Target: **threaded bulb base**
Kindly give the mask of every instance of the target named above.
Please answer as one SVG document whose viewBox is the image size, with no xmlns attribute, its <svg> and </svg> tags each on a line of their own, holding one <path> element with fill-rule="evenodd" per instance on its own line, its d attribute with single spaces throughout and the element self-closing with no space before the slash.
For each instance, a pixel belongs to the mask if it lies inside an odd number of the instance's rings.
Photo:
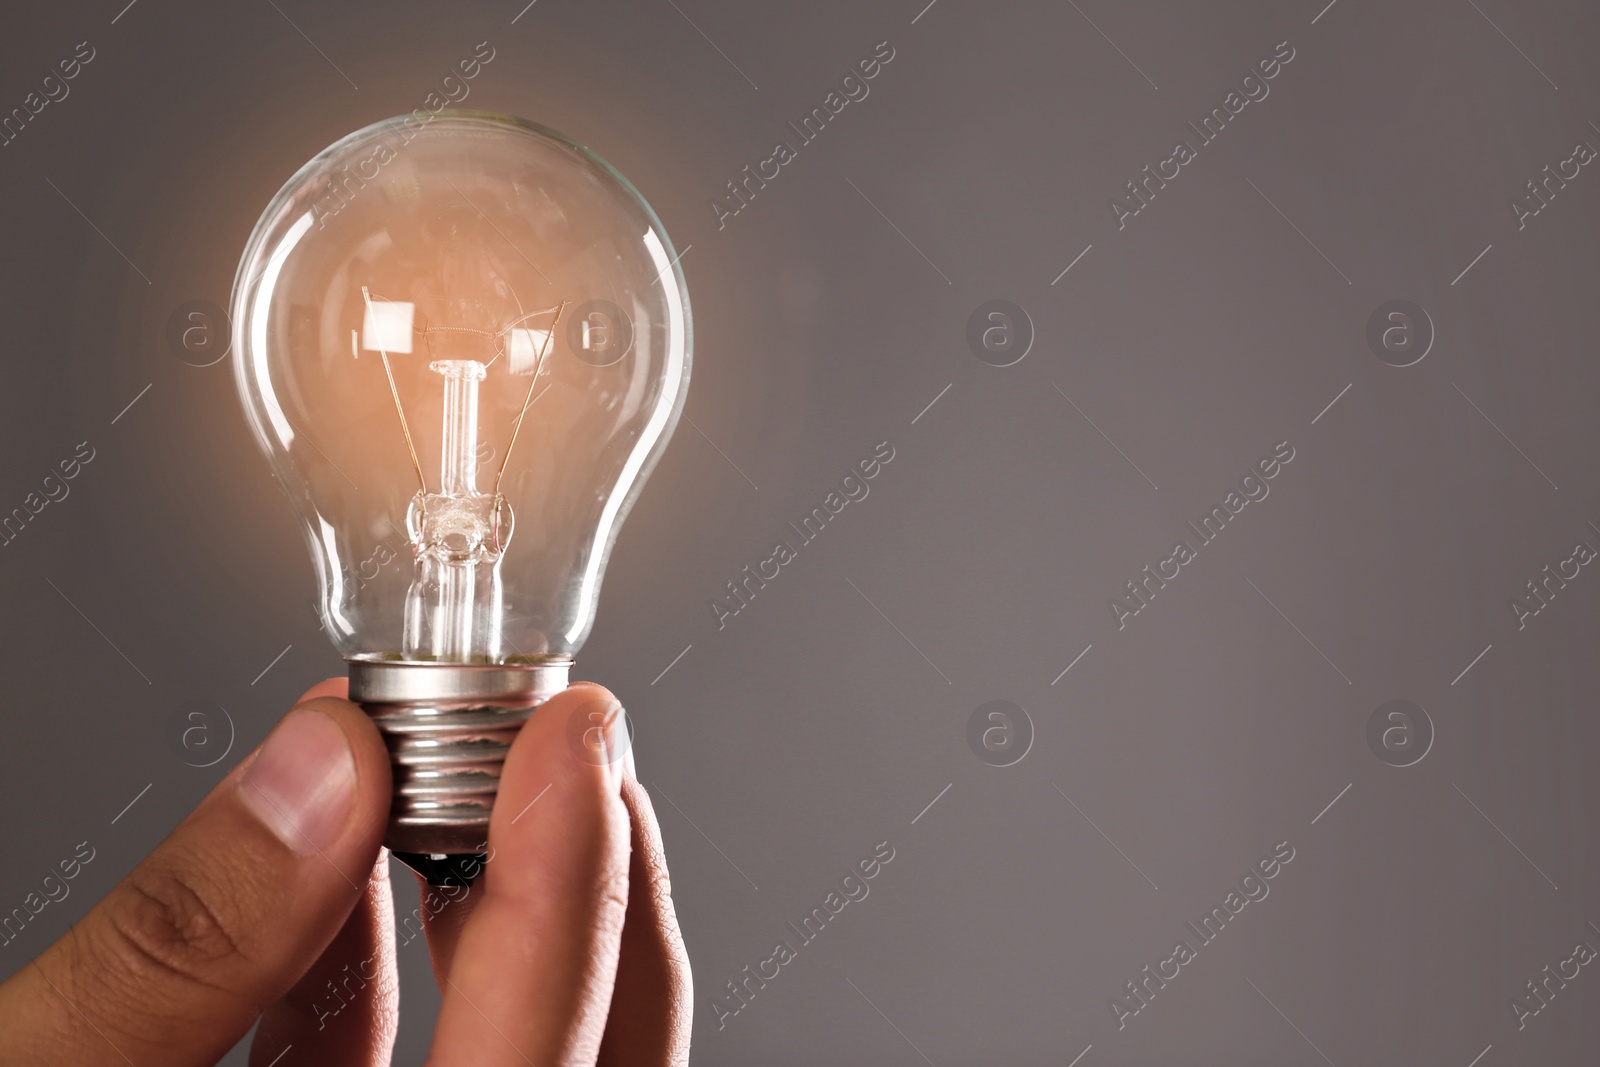
<svg viewBox="0 0 1600 1067">
<path fill-rule="evenodd" d="M 350 699 L 361 705 L 380 730 L 391 755 L 394 790 L 389 826 L 384 843 L 392 852 L 439 858 L 484 854 L 487 847 L 489 821 L 507 752 L 524 722 L 538 706 L 565 687 L 572 661 L 564 659 L 535 664 L 448 664 L 369 660 L 349 660 Z"/>
</svg>

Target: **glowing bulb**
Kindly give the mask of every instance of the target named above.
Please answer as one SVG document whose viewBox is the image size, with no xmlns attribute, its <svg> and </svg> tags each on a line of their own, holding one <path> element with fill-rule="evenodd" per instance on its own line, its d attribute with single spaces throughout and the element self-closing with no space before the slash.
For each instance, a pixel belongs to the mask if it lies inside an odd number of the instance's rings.
<svg viewBox="0 0 1600 1067">
<path fill-rule="evenodd" d="M 607 556 L 628 509 L 672 431 L 688 385 L 691 348 L 690 306 L 672 247 L 653 211 L 625 179 L 591 151 L 551 131 L 497 115 L 447 111 L 425 121 L 411 117 L 381 122 L 342 139 L 301 168 L 267 206 L 243 253 L 233 293 L 234 363 L 240 394 L 257 437 L 299 515 L 318 576 L 323 627 L 350 665 L 351 691 L 384 730 L 394 759 L 396 794 L 387 844 L 398 853 L 440 856 L 481 851 L 505 749 L 533 707 L 559 689 L 592 624 Z"/>
</svg>

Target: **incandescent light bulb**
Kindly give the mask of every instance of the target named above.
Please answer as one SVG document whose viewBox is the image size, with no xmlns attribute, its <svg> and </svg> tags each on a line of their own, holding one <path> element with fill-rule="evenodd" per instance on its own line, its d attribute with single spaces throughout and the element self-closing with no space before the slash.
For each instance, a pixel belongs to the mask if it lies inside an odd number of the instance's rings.
<svg viewBox="0 0 1600 1067">
<path fill-rule="evenodd" d="M 316 569 L 322 625 L 349 665 L 351 693 L 384 732 L 395 771 L 395 798 L 386 844 L 421 870 L 482 851 L 504 753 L 531 710 L 565 685 L 570 664 L 592 626 L 607 556 L 627 511 L 671 434 L 687 388 L 691 357 L 690 304 L 672 246 L 654 213 L 629 182 L 591 151 L 552 131 L 501 115 L 448 111 L 380 122 L 342 139 L 302 167 L 269 203 L 243 253 L 231 298 L 235 376 L 248 418 L 299 518 Z"/>
</svg>

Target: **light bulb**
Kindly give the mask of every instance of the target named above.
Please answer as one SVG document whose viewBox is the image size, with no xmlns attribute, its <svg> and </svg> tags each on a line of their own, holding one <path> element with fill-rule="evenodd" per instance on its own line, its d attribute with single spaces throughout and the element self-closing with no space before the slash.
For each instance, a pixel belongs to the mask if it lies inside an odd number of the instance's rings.
<svg viewBox="0 0 1600 1067">
<path fill-rule="evenodd" d="M 628 181 L 595 154 L 557 132 L 487 113 L 446 111 L 378 122 L 341 140 L 304 165 L 271 200 L 244 249 L 232 296 L 234 369 L 248 420 L 299 517 L 317 574 L 322 627 L 349 664 L 351 692 L 383 730 L 395 770 L 395 797 L 386 844 L 415 863 L 481 851 L 505 751 L 531 710 L 566 684 L 569 666 L 592 626 L 608 553 L 628 510 L 673 430 L 688 384 L 691 356 L 690 305 L 671 244 L 653 211 Z"/>
</svg>

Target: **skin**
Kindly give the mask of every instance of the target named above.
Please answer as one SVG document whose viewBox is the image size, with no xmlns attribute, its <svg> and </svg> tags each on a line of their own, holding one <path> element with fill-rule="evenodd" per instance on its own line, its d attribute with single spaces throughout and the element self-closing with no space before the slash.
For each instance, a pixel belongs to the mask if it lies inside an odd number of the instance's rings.
<svg viewBox="0 0 1600 1067">
<path fill-rule="evenodd" d="M 294 1065 L 357 1067 L 390 1063 L 398 1016 L 393 907 L 382 840 L 392 790 L 387 752 L 371 720 L 347 699 L 344 680 L 333 678 L 308 690 L 287 717 L 318 715 L 311 736 L 347 743 L 354 763 L 353 797 L 321 808 L 333 812 L 313 834 L 263 816 L 248 776 L 262 749 L 249 755 L 156 850 L 66 935 L 0 986 L 0 1063 L 184 1067 L 217 1063 L 260 1018 L 250 1058 L 251 1067 L 267 1067 L 292 1044 Z M 427 1063 L 432 1067 L 593 1064 L 614 1067 L 659 1067 L 688 1063 L 692 985 L 653 809 L 635 775 L 620 704 L 602 687 L 579 682 L 537 709 L 510 750 L 490 831 L 491 859 L 470 891 L 433 899 L 424 927 L 443 1001 Z M 345 1006 L 330 1014 L 329 981 L 348 990 Z M 586 732 L 567 729 L 574 715 L 597 725 Z"/>
</svg>

